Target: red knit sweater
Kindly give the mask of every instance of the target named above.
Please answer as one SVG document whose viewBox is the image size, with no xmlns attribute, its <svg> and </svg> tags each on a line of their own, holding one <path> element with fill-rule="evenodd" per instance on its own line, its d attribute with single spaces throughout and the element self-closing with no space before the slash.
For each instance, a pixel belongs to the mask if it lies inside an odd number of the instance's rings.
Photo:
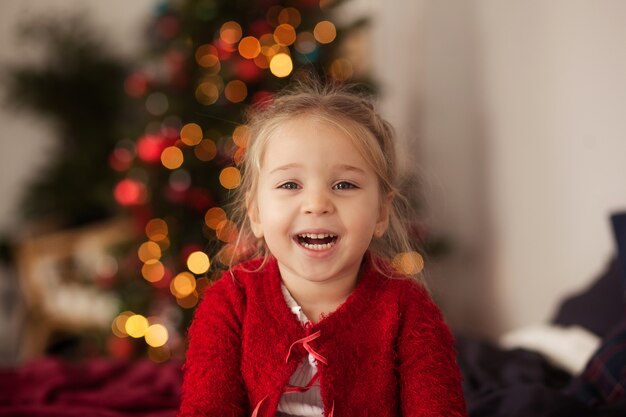
<svg viewBox="0 0 626 417">
<path fill-rule="evenodd" d="M 369 261 L 365 261 L 357 286 L 344 304 L 317 324 L 304 327 L 289 309 L 280 288 L 281 280 L 276 260 L 272 258 L 260 272 L 251 272 L 261 264 L 258 258 L 233 268 L 234 278 L 228 272 L 206 292 L 190 327 L 182 401 L 178 416 L 249 417 L 256 407 L 259 417 L 273 417 L 290 377 L 307 353 L 301 339 L 310 335 L 315 338 L 307 346 L 326 360 L 327 364 L 318 361 L 320 390 L 323 398 L 325 416 L 342 417 L 368 416 L 373 417 L 466 416 L 459 369 L 456 364 L 452 337 L 439 311 L 422 286 L 408 279 L 390 279 L 376 272 Z"/>
</svg>

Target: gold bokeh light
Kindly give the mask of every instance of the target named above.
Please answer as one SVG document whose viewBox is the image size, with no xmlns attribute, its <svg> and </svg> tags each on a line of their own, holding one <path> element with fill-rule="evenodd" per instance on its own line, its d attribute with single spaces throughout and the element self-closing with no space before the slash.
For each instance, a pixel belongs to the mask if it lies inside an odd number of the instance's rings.
<svg viewBox="0 0 626 417">
<path fill-rule="evenodd" d="M 149 324 L 147 318 L 138 314 L 136 314 L 129 317 L 126 321 L 125 326 L 125 330 L 128 335 L 134 338 L 139 338 L 143 337 L 146 333 Z"/>
<path fill-rule="evenodd" d="M 327 44 L 332 42 L 336 37 L 336 30 L 335 26 L 332 22 L 328 21 L 320 21 L 315 27 L 313 33 L 317 41 L 322 44 Z"/>
<path fill-rule="evenodd" d="M 249 128 L 245 125 L 238 125 L 234 130 L 232 134 L 233 141 L 237 146 L 242 148 L 246 148 L 248 143 L 249 137 Z"/>
<path fill-rule="evenodd" d="M 192 308 L 198 303 L 199 299 L 198 293 L 195 290 L 193 293 L 186 297 L 182 298 L 177 298 L 176 300 L 177 304 L 183 308 L 187 309 L 191 309 Z"/>
<path fill-rule="evenodd" d="M 300 25 L 301 21 L 301 15 L 298 9 L 292 7 L 288 7 L 281 10 L 279 14 L 277 20 L 279 24 L 288 24 L 296 28 Z"/>
<path fill-rule="evenodd" d="M 196 51 L 195 56 L 197 63 L 202 67 L 206 68 L 210 68 L 215 66 L 219 64 L 219 60 L 217 48 L 214 46 L 209 44 L 205 44 L 198 47 Z"/>
<path fill-rule="evenodd" d="M 184 161 L 184 157 L 181 149 L 176 146 L 169 146 L 164 149 L 161 154 L 161 161 L 163 166 L 171 170 L 178 169 L 182 165 Z"/>
<path fill-rule="evenodd" d="M 234 44 L 238 42 L 241 38 L 242 34 L 242 30 L 240 25 L 234 21 L 230 21 L 223 24 L 220 29 L 220 36 L 221 40 L 229 44 Z"/>
<path fill-rule="evenodd" d="M 236 225 L 233 221 L 229 220 L 223 220 L 217 225 L 216 230 L 216 234 L 218 239 L 226 243 L 231 243 L 236 241 L 238 236 L 238 229 Z"/>
<path fill-rule="evenodd" d="M 158 218 L 155 218 L 150 220 L 147 224 L 145 228 L 146 235 L 150 240 L 158 242 L 167 238 L 168 236 L 168 227 L 166 222 L 162 219 Z"/>
<path fill-rule="evenodd" d="M 238 103 L 243 101 L 247 95 L 247 86 L 243 81 L 239 80 L 231 80 L 225 87 L 224 96 L 230 101 L 234 103 Z"/>
<path fill-rule="evenodd" d="M 210 139 L 203 139 L 194 149 L 194 153 L 199 160 L 204 161 L 209 161 L 215 158 L 217 154 L 217 147 L 214 141 Z"/>
<path fill-rule="evenodd" d="M 269 65 L 270 67 L 270 72 L 277 77 L 282 78 L 288 76 L 292 72 L 293 68 L 293 63 L 290 56 L 285 53 L 278 53 L 272 57 Z"/>
<path fill-rule="evenodd" d="M 205 81 L 200 83 L 196 89 L 195 94 L 197 101 L 201 104 L 206 105 L 210 105 L 215 103 L 219 98 L 219 90 L 218 86 L 214 83 L 210 81 Z"/>
<path fill-rule="evenodd" d="M 183 143 L 189 146 L 193 146 L 199 144 L 203 138 L 203 133 L 202 128 L 198 124 L 194 123 L 189 123 L 184 125 L 181 129 L 180 133 L 180 137 Z"/>
<path fill-rule="evenodd" d="M 131 311 L 125 311 L 121 313 L 113 320 L 111 328 L 114 335 L 121 338 L 127 337 L 128 335 L 125 328 L 126 323 L 129 317 L 133 316 L 135 314 Z"/>
<path fill-rule="evenodd" d="M 296 32 L 293 26 L 289 24 L 281 24 L 277 26 L 274 32 L 274 39 L 276 43 L 282 46 L 287 46 L 293 44 L 296 40 Z"/>
<path fill-rule="evenodd" d="M 258 67 L 262 69 L 268 69 L 269 67 L 269 60 L 266 55 L 262 54 L 261 54 L 254 58 L 254 62 L 257 66 Z"/>
<path fill-rule="evenodd" d="M 141 261 L 145 263 L 151 260 L 159 260 L 162 255 L 161 247 L 155 242 L 151 241 L 148 241 L 141 244 L 138 250 L 138 256 Z"/>
<path fill-rule="evenodd" d="M 235 189 L 240 185 L 241 181 L 241 174 L 238 168 L 234 167 L 226 167 L 220 172 L 219 179 L 220 183 L 224 188 L 229 189 Z"/>
<path fill-rule="evenodd" d="M 161 324 L 152 324 L 146 329 L 145 336 L 146 343 L 150 346 L 155 347 L 160 347 L 166 344 L 169 338 L 169 334 L 167 328 Z"/>
<path fill-rule="evenodd" d="M 146 262 L 142 267 L 141 271 L 143 278 L 152 283 L 160 281 L 163 277 L 165 273 L 165 267 L 159 260 L 153 259 Z"/>
<path fill-rule="evenodd" d="M 240 41 L 238 46 L 238 50 L 241 56 L 247 59 L 253 59 L 259 55 L 261 51 L 261 47 L 260 43 L 258 39 L 252 36 L 247 36 Z"/>
<path fill-rule="evenodd" d="M 213 207 L 208 209 L 205 215 L 205 223 L 208 227 L 212 229 L 216 229 L 219 224 L 223 221 L 227 219 L 226 212 L 222 208 L 218 207 Z"/>
<path fill-rule="evenodd" d="M 423 270 L 424 266 L 424 260 L 421 254 L 414 251 L 398 253 L 393 259 L 392 264 L 398 271 L 407 275 L 417 275 Z"/>
<path fill-rule="evenodd" d="M 173 295 L 178 298 L 183 298 L 188 296 L 193 293 L 196 289 L 196 279 L 191 273 L 187 272 L 181 272 L 173 279 L 170 285 L 170 290 Z"/>
<path fill-rule="evenodd" d="M 189 270 L 195 274 L 203 274 L 207 272 L 210 266 L 210 262 L 209 258 L 207 254 L 201 251 L 195 251 L 188 256 L 187 261 L 187 266 Z"/>
<path fill-rule="evenodd" d="M 275 44 L 273 33 L 267 33 L 260 36 L 259 40 L 261 48 L 262 47 L 270 47 Z"/>
</svg>

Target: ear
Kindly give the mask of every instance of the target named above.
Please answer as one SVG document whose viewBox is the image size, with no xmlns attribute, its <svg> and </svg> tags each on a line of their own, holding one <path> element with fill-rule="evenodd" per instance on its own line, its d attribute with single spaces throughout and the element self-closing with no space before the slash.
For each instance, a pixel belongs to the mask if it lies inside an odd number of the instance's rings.
<svg viewBox="0 0 626 417">
<path fill-rule="evenodd" d="M 384 198 L 381 203 L 379 217 L 376 224 L 374 231 L 374 237 L 378 238 L 382 237 L 388 228 L 389 224 L 389 218 L 391 210 L 391 205 L 393 201 L 394 196 L 394 192 L 389 192 Z"/>
<path fill-rule="evenodd" d="M 249 193 L 246 197 L 247 216 L 250 222 L 251 229 L 256 238 L 262 238 L 264 235 L 259 215 L 258 207 L 255 199 L 253 199 Z"/>
</svg>

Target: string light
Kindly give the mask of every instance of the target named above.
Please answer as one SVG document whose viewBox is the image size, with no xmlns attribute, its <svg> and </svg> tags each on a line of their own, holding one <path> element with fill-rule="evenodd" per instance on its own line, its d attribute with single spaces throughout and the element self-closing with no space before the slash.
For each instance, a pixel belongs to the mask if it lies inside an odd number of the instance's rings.
<svg viewBox="0 0 626 417">
<path fill-rule="evenodd" d="M 138 157 L 142 160 L 148 163 L 155 163 L 159 161 L 161 152 L 164 147 L 164 139 L 162 136 L 154 134 L 146 134 L 138 139 L 136 147 Z"/>
<path fill-rule="evenodd" d="M 181 141 L 185 144 L 189 146 L 193 146 L 199 144 L 203 138 L 203 134 L 202 129 L 198 124 L 194 123 L 189 123 L 184 125 L 181 129 L 180 134 Z"/>
<path fill-rule="evenodd" d="M 248 143 L 249 135 L 249 128 L 244 125 L 238 125 L 234 130 L 232 134 L 232 139 L 236 145 L 242 148 L 246 148 Z"/>
<path fill-rule="evenodd" d="M 243 101 L 247 95 L 247 88 L 246 84 L 242 81 L 238 80 L 232 80 L 226 85 L 224 93 L 225 97 L 230 101 L 234 103 L 238 103 Z"/>
<path fill-rule="evenodd" d="M 220 36 L 221 40 L 229 44 L 234 44 L 238 42 L 241 38 L 242 34 L 242 30 L 240 25 L 234 21 L 230 21 L 223 24 L 220 29 Z"/>
<path fill-rule="evenodd" d="M 194 153 L 199 160 L 204 161 L 209 161 L 215 158 L 217 154 L 217 147 L 214 141 L 210 139 L 203 139 L 194 149 Z"/>
<path fill-rule="evenodd" d="M 265 47 L 269 47 L 273 46 L 275 42 L 273 33 L 267 33 L 260 36 L 259 40 L 261 48 Z"/>
<path fill-rule="evenodd" d="M 236 224 L 230 220 L 223 220 L 217 225 L 216 230 L 216 235 L 218 239 L 226 243 L 236 242 L 238 235 L 238 230 Z"/>
<path fill-rule="evenodd" d="M 150 346 L 155 347 L 160 347 L 166 344 L 169 338 L 169 334 L 167 328 L 161 324 L 152 324 L 146 329 L 145 336 L 146 343 Z"/>
<path fill-rule="evenodd" d="M 424 264 L 424 259 L 419 253 L 414 251 L 398 253 L 393 259 L 392 264 L 398 271 L 407 275 L 415 275 L 419 273 L 423 270 Z"/>
<path fill-rule="evenodd" d="M 226 212 L 222 208 L 218 207 L 213 207 L 208 209 L 206 213 L 204 218 L 205 220 L 205 224 L 210 228 L 215 230 L 219 224 L 223 221 L 227 219 Z"/>
<path fill-rule="evenodd" d="M 129 336 L 125 328 L 128 318 L 135 314 L 131 311 L 124 311 L 115 318 L 112 323 L 112 331 L 115 336 L 122 338 Z"/>
<path fill-rule="evenodd" d="M 254 62 L 257 66 L 258 67 L 262 69 L 268 69 L 269 67 L 270 62 L 266 55 L 265 54 L 261 54 L 254 58 Z"/>
<path fill-rule="evenodd" d="M 196 89 L 195 94 L 197 101 L 201 104 L 205 105 L 209 105 L 214 104 L 218 100 L 219 96 L 219 88 L 213 83 L 209 81 L 201 82 Z"/>
<path fill-rule="evenodd" d="M 229 189 L 235 189 L 240 185 L 241 181 L 241 174 L 239 170 L 235 167 L 226 167 L 220 172 L 219 179 L 220 183 L 224 188 Z"/>
<path fill-rule="evenodd" d="M 168 227 L 166 222 L 163 219 L 157 218 L 152 219 L 146 224 L 145 231 L 148 238 L 153 241 L 158 242 L 167 238 L 168 234 Z"/>
<path fill-rule="evenodd" d="M 119 204 L 125 206 L 130 206 L 144 203 L 147 199 L 147 191 L 145 185 L 142 183 L 129 178 L 126 178 L 117 183 L 114 189 L 114 197 Z"/>
<path fill-rule="evenodd" d="M 322 44 L 327 44 L 332 42 L 336 37 L 336 29 L 333 23 L 329 21 L 320 21 L 315 27 L 313 33 L 317 41 Z"/>
<path fill-rule="evenodd" d="M 178 298 L 183 298 L 188 296 L 193 293 L 196 289 L 196 279 L 191 273 L 187 272 L 181 272 L 174 278 L 170 284 L 170 290 L 173 295 Z"/>
<path fill-rule="evenodd" d="M 165 273 L 165 267 L 160 261 L 155 259 L 151 259 L 144 263 L 141 270 L 142 275 L 144 279 L 148 281 L 153 283 L 159 281 L 164 277 Z"/>
<path fill-rule="evenodd" d="M 351 78 L 353 74 L 353 68 L 352 63 L 348 59 L 342 58 L 338 58 L 333 61 L 330 67 L 330 73 L 332 77 L 340 81 L 345 81 Z"/>
<path fill-rule="evenodd" d="M 293 68 L 293 63 L 290 56 L 284 53 L 278 53 L 271 58 L 270 65 L 270 72 L 277 77 L 282 78 L 288 76 L 292 72 Z"/>
<path fill-rule="evenodd" d="M 277 26 L 274 32 L 274 39 L 276 43 L 282 46 L 287 46 L 293 44 L 296 40 L 296 32 L 293 26 L 289 24 L 281 24 Z"/>
<path fill-rule="evenodd" d="M 181 149 L 176 146 L 171 146 L 164 149 L 161 155 L 161 161 L 164 167 L 169 168 L 167 169 L 173 170 L 178 168 L 182 165 L 184 161 L 184 157 Z"/>
<path fill-rule="evenodd" d="M 248 59 L 253 59 L 259 55 L 261 51 L 261 45 L 258 39 L 252 36 L 248 36 L 243 38 L 240 42 L 238 46 L 238 50 L 241 56 Z"/>
<path fill-rule="evenodd" d="M 305 32 L 300 32 L 297 36 L 296 42 L 294 46 L 296 50 L 302 54 L 309 54 L 313 52 L 317 49 L 317 44 L 316 40 L 314 36 L 311 32 Z"/>
<path fill-rule="evenodd" d="M 211 68 L 219 65 L 220 63 L 217 47 L 216 49 L 215 46 L 208 44 L 203 44 L 197 48 L 195 55 L 196 60 L 199 65 L 204 68 Z"/>
<path fill-rule="evenodd" d="M 297 8 L 291 7 L 286 8 L 282 9 L 278 15 L 277 20 L 279 24 L 288 24 L 296 28 L 300 25 L 301 21 L 301 15 Z"/>
<path fill-rule="evenodd" d="M 182 307 L 182 308 L 189 309 L 193 308 L 198 303 L 199 299 L 199 297 L 196 291 L 193 292 L 193 293 L 186 297 L 182 298 L 177 298 L 176 300 L 178 305 Z"/>
<path fill-rule="evenodd" d="M 158 260 L 161 258 L 162 254 L 160 246 L 156 242 L 148 241 L 141 244 L 138 250 L 138 256 L 141 261 L 145 263 L 151 260 Z"/>
<path fill-rule="evenodd" d="M 210 266 L 210 261 L 208 255 L 201 251 L 195 251 L 188 256 L 187 261 L 187 266 L 189 270 L 195 274 L 202 274 L 207 272 Z"/>
<path fill-rule="evenodd" d="M 125 330 L 128 335 L 134 338 L 139 338 L 144 337 L 148 328 L 148 320 L 144 316 L 137 314 L 128 317 L 125 323 Z"/>
</svg>

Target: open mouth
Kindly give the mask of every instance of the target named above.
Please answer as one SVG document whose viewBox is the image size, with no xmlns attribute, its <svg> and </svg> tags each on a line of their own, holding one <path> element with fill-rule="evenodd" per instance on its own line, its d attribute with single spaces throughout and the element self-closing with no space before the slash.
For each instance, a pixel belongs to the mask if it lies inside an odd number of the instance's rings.
<svg viewBox="0 0 626 417">
<path fill-rule="evenodd" d="M 296 241 L 302 246 L 308 249 L 313 250 L 326 250 L 330 248 L 335 245 L 338 238 L 337 235 L 325 233 L 323 234 L 305 233 L 307 234 L 302 234 L 296 235 Z"/>
</svg>

